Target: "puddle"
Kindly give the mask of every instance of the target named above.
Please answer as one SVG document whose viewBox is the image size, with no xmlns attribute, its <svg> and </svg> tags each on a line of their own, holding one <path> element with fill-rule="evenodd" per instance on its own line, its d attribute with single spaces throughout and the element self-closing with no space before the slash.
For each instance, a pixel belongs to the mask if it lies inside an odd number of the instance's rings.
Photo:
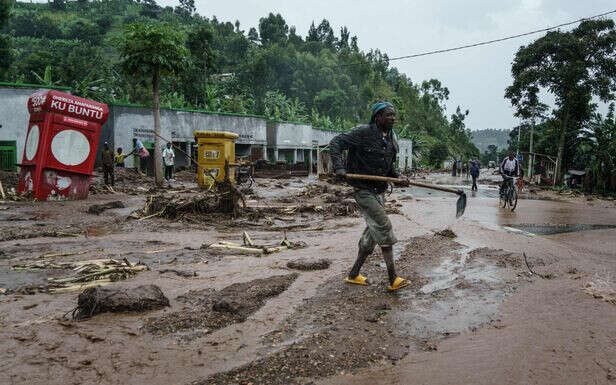
<svg viewBox="0 0 616 385">
<path fill-rule="evenodd" d="M 408 293 L 405 298 L 411 302 L 410 310 L 398 313 L 396 317 L 401 326 L 413 329 L 415 335 L 421 338 L 430 338 L 436 335 L 446 335 L 465 331 L 471 328 L 488 322 L 497 311 L 505 296 L 506 285 L 503 276 L 503 270 L 489 261 L 479 258 L 469 259 L 470 248 L 465 248 L 455 252 L 452 256 L 445 258 L 439 265 L 420 272 L 423 277 L 428 278 L 429 282 L 422 287 L 418 293 Z"/>
<path fill-rule="evenodd" d="M 536 235 L 548 235 L 564 233 L 584 231 L 592 230 L 616 228 L 616 225 L 590 224 L 511 224 L 505 226 Z"/>
</svg>

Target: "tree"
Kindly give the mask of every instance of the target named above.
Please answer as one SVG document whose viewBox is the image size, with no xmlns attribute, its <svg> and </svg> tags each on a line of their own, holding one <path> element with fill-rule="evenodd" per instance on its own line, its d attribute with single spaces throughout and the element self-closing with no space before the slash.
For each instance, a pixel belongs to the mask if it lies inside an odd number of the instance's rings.
<svg viewBox="0 0 616 385">
<path fill-rule="evenodd" d="M 155 167 L 155 181 L 157 185 L 162 184 L 163 177 L 160 138 L 160 120 L 159 89 L 161 77 L 178 74 L 185 68 L 188 52 L 184 45 L 185 36 L 171 25 L 159 23 L 145 24 L 136 23 L 126 26 L 120 40 L 116 43 L 120 54 L 122 69 L 127 76 L 140 75 L 150 77 L 152 89 L 155 139 L 155 153 L 154 157 Z"/>
<path fill-rule="evenodd" d="M 262 44 L 266 45 L 274 43 L 282 44 L 286 42 L 289 27 L 283 17 L 279 14 L 270 13 L 267 18 L 261 18 L 259 22 L 259 32 Z"/>
<path fill-rule="evenodd" d="M 605 119 L 599 114 L 594 115 L 588 130 L 583 132 L 583 142 L 587 147 L 586 153 L 588 154 L 590 162 L 586 165 L 595 176 L 597 187 L 604 193 L 616 187 L 611 185 L 612 177 L 616 171 L 616 117 L 614 113 L 614 103 L 610 103 L 608 113 Z"/>
<path fill-rule="evenodd" d="M 317 33 L 318 39 L 326 48 L 334 49 L 337 41 L 334 35 L 333 29 L 332 29 L 328 20 L 323 19 L 317 28 Z"/>
<path fill-rule="evenodd" d="M 554 95 L 558 109 L 555 114 L 561 124 L 558 140 L 556 178 L 560 180 L 566 151 L 567 138 L 581 129 L 582 124 L 590 118 L 595 107 L 592 103 L 593 95 L 605 102 L 612 98 L 616 89 L 616 32 L 613 19 L 587 20 L 570 32 L 551 31 L 528 46 L 522 46 L 516 54 L 512 67 L 513 84 L 507 88 L 505 95 L 520 114 L 524 110 L 524 103 L 540 89 L 545 89 Z"/>
<path fill-rule="evenodd" d="M 448 155 L 448 148 L 446 144 L 441 142 L 442 143 L 438 143 L 431 147 L 428 156 L 428 161 L 430 165 L 436 168 L 440 168 L 445 160 L 447 159 Z"/>
<path fill-rule="evenodd" d="M 190 69 L 184 73 L 183 80 L 185 95 L 189 101 L 194 101 L 195 105 L 200 104 L 203 100 L 203 95 L 202 91 L 209 74 L 214 70 L 215 60 L 215 55 L 213 45 L 214 37 L 214 33 L 211 27 L 206 24 L 200 24 L 188 33 L 186 44 L 190 54 L 189 61 Z"/>
<path fill-rule="evenodd" d="M 49 4 L 52 9 L 57 10 L 65 10 L 66 8 L 66 0 L 52 0 Z"/>
<path fill-rule="evenodd" d="M 4 77 L 5 72 L 7 71 L 11 64 L 12 55 L 11 54 L 11 41 L 9 36 L 4 34 L 0 33 L 0 80 Z M 6 26 L 11 15 L 11 11 L 13 0 L 0 0 L 0 31 L 4 30 L 5 26 Z"/>
<path fill-rule="evenodd" d="M 256 42 L 259 40 L 259 36 L 257 30 L 253 27 L 251 27 L 248 33 L 248 39 L 252 42 Z"/>
<path fill-rule="evenodd" d="M 140 14 L 143 16 L 154 19 L 157 19 L 159 15 L 162 10 L 157 4 L 155 0 L 143 0 L 141 1 L 143 5 L 141 11 L 140 9 Z"/>
</svg>

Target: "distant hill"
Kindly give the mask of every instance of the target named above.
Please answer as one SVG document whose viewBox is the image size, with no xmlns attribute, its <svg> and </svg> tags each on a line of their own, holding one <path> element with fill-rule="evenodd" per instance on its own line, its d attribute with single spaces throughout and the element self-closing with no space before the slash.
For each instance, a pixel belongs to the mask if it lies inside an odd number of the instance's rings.
<svg viewBox="0 0 616 385">
<path fill-rule="evenodd" d="M 489 145 L 493 144 L 497 146 L 499 150 L 507 147 L 507 142 L 509 138 L 510 130 L 488 129 L 472 131 L 472 142 L 482 153 L 486 150 Z"/>
</svg>

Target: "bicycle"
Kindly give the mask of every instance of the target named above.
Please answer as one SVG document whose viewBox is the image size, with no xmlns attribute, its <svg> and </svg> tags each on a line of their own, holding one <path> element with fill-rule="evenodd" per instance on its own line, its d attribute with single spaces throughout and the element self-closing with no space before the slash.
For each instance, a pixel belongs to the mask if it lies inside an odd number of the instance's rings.
<svg viewBox="0 0 616 385">
<path fill-rule="evenodd" d="M 515 181 L 519 178 L 505 176 L 505 185 L 502 194 L 499 195 L 499 205 L 502 205 L 503 208 L 507 208 L 508 205 L 512 212 L 514 211 L 517 206 L 518 194 Z"/>
<path fill-rule="evenodd" d="M 244 160 L 240 160 L 237 165 L 236 172 L 236 181 L 237 185 L 247 189 L 251 188 L 254 181 L 253 176 L 253 169 L 254 169 L 253 165 L 250 161 Z"/>
</svg>

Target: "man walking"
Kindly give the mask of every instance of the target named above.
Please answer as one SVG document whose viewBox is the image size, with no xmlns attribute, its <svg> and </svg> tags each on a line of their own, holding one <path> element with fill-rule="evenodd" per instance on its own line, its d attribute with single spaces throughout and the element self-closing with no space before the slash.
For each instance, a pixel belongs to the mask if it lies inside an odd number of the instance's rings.
<svg viewBox="0 0 616 385">
<path fill-rule="evenodd" d="M 477 191 L 477 184 L 476 182 L 478 177 L 480 173 L 480 170 L 478 161 L 474 160 L 472 162 L 471 160 L 470 170 L 470 174 L 472 178 L 472 191 Z"/>
<path fill-rule="evenodd" d="M 330 155 L 337 178 L 344 179 L 347 170 L 352 173 L 393 177 L 398 177 L 399 173 L 394 164 L 398 151 L 398 146 L 393 129 L 396 113 L 393 105 L 388 102 L 378 102 L 372 106 L 371 124 L 358 126 L 349 132 L 338 135 L 330 143 Z M 393 246 L 397 241 L 392 229 L 392 225 L 385 211 L 385 200 L 384 193 L 387 189 L 387 184 L 383 182 L 363 181 L 350 179 L 349 183 L 354 187 L 354 198 L 362 211 L 367 225 L 359 241 L 359 249 L 357 259 L 345 280 L 349 284 L 368 285 L 368 279 L 360 274 L 360 270 L 366 259 L 373 251 L 378 243 L 387 267 L 389 282 L 388 289 L 393 292 L 410 284 L 407 280 L 396 275 L 393 257 Z M 346 165 L 341 156 L 344 150 L 348 150 Z"/>
<path fill-rule="evenodd" d="M 163 150 L 162 155 L 164 161 L 165 171 L 165 178 L 167 181 L 171 181 L 173 176 L 174 161 L 175 155 L 170 142 L 167 142 L 166 148 Z"/>
<path fill-rule="evenodd" d="M 110 180 L 110 185 L 114 187 L 114 152 L 110 149 L 109 144 L 105 141 L 104 148 L 102 154 L 102 160 L 104 180 L 105 185 L 109 185 L 109 178 Z"/>
</svg>

